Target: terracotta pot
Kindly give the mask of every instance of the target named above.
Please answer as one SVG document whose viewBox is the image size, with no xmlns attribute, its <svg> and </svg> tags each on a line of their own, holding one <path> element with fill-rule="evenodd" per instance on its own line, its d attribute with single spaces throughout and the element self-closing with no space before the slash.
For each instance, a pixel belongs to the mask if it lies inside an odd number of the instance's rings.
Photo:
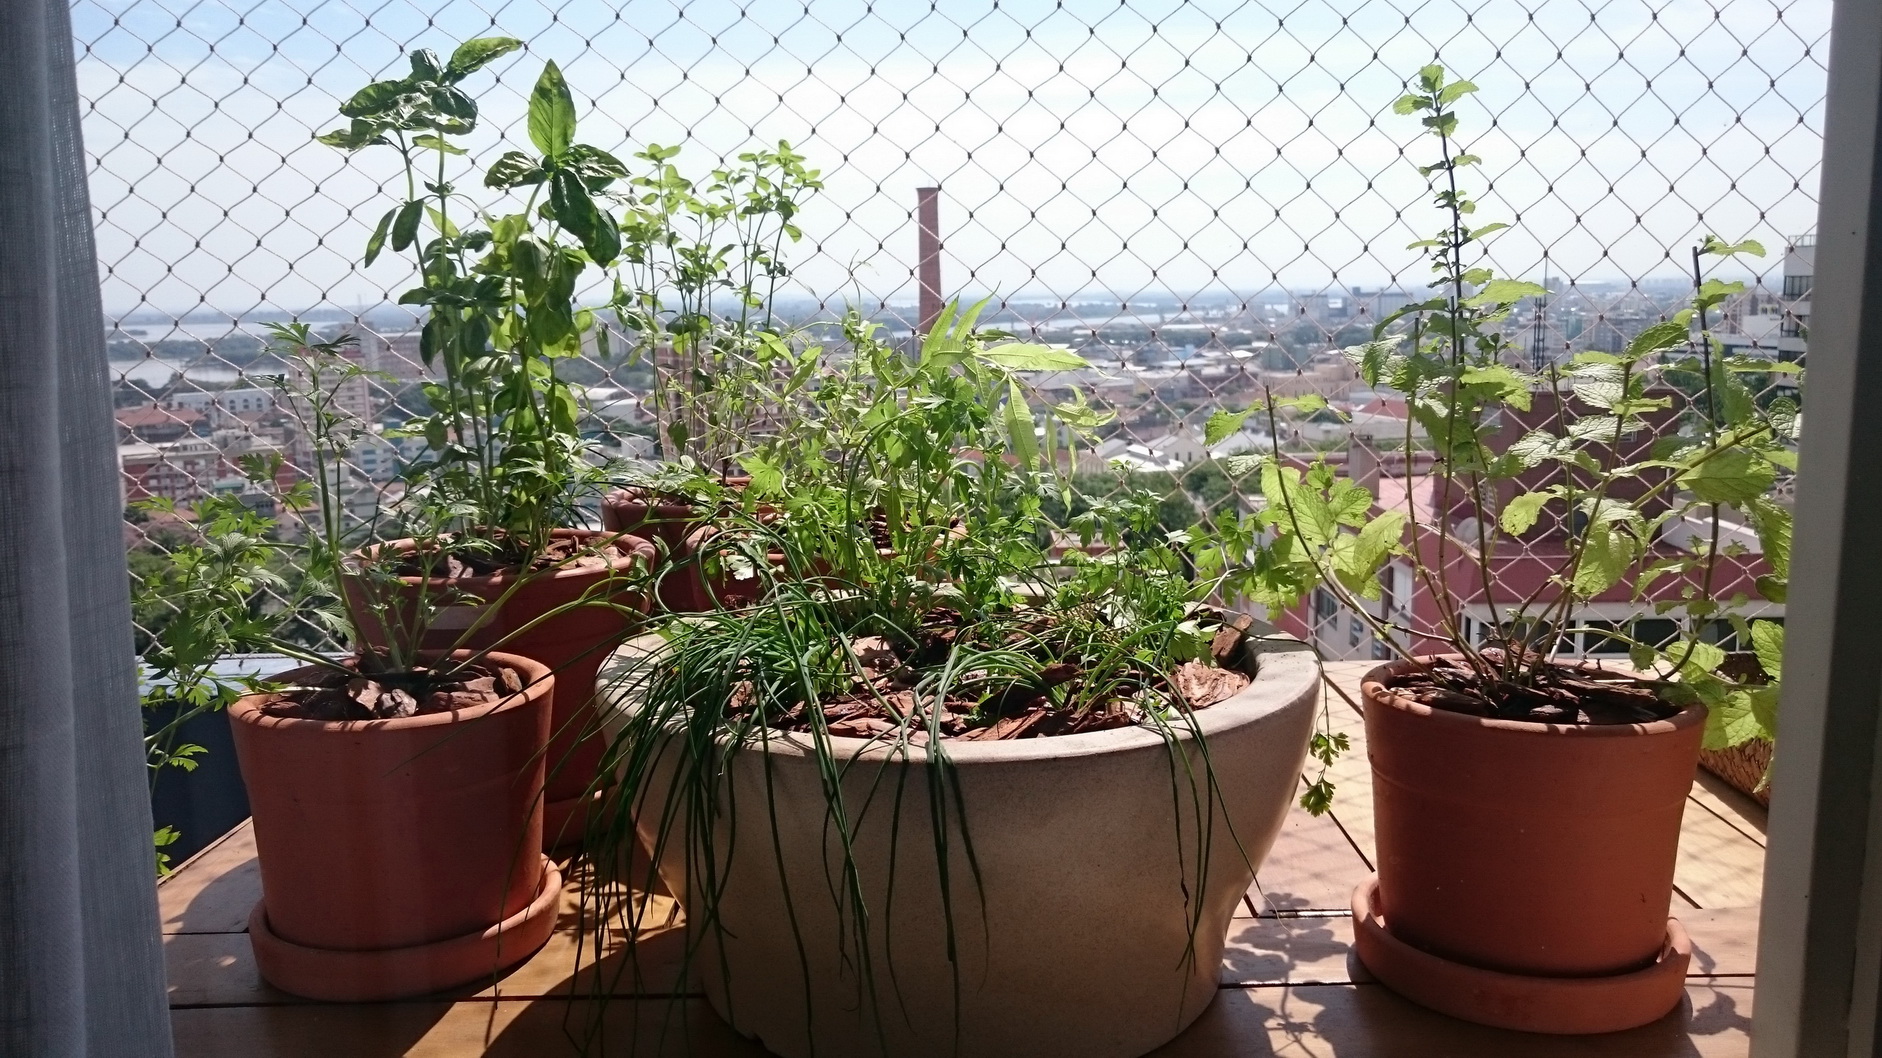
<svg viewBox="0 0 1882 1058">
<path fill-rule="evenodd" d="M 604 530 L 628 533 L 647 538 L 659 547 L 663 569 L 657 588 L 658 603 L 667 611 L 677 613 L 698 612 L 708 608 L 696 564 L 691 561 L 690 536 L 707 520 L 708 512 L 694 504 L 677 500 L 663 500 L 649 495 L 645 490 L 629 487 L 614 490 L 603 499 L 602 522 Z M 731 489 L 741 489 L 749 484 L 749 476 L 724 478 L 724 484 Z"/>
<path fill-rule="evenodd" d="M 235 746 L 251 804 L 263 895 L 250 918 L 250 938 L 262 976 L 285 991 L 317 999 L 363 1001 L 421 995 L 488 977 L 525 959 L 546 941 L 554 925 L 562 879 L 541 851 L 541 790 L 554 680 L 545 666 L 519 656 L 491 653 L 488 662 L 515 670 L 527 684 L 521 693 L 476 709 L 381 720 L 335 722 L 268 716 L 261 709 L 272 695 L 247 695 L 229 708 Z M 302 668 L 274 678 L 290 684 L 319 670 Z"/>
<path fill-rule="evenodd" d="M 1487 719 L 1425 707 L 1391 692 L 1391 683 L 1411 667 L 1401 661 L 1371 670 L 1362 683 L 1368 751 L 1372 769 L 1378 876 L 1377 906 L 1395 939 L 1429 955 L 1484 971 L 1555 978 L 1584 978 L 1635 973 L 1655 964 L 1667 947 L 1673 874 L 1685 801 L 1693 780 L 1705 719 L 1704 707 L 1690 706 L 1666 721 L 1635 725 L 1561 725 Z"/>
<path fill-rule="evenodd" d="M 480 649 L 496 646 L 547 665 L 556 677 L 552 733 L 547 755 L 544 832 L 547 849 L 580 840 L 603 746 L 595 737 L 593 701 L 596 675 L 601 663 L 640 623 L 631 616 L 609 606 L 578 606 L 523 631 L 535 618 L 583 598 L 604 599 L 638 613 L 646 613 L 649 600 L 625 577 L 631 570 L 650 566 L 656 550 L 642 537 L 586 530 L 558 529 L 554 536 L 594 545 L 611 539 L 621 552 L 608 565 L 547 571 L 518 580 L 513 573 L 455 579 L 404 577 L 402 597 L 390 618 L 414 626 L 415 604 L 421 590 L 434 600 L 467 597 L 484 602 L 446 605 L 434 617 L 422 645 L 429 649 Z M 387 641 L 387 629 L 367 620 L 362 631 L 370 645 L 381 646 Z M 412 547 L 410 540 L 384 545 L 395 551 Z M 364 590 L 360 580 L 349 578 L 349 590 Z M 619 589 L 607 589 L 609 578 L 621 578 Z M 494 614 L 486 613 L 487 605 L 501 603 Z"/>
<path fill-rule="evenodd" d="M 729 754 L 717 831 L 706 854 L 718 867 L 717 927 L 699 936 L 698 976 L 712 1005 L 737 1030 L 783 1056 L 1122 1058 L 1141 1055 L 1180 1033 L 1214 1000 L 1228 925 L 1292 803 L 1318 699 L 1318 664 L 1309 649 L 1272 645 L 1257 657 L 1255 680 L 1243 693 L 1197 714 L 1215 769 L 1214 795 L 1172 777 L 1172 749 L 1159 734 L 1136 728 L 1006 742 L 949 744 L 948 753 L 960 800 L 949 785 L 931 802 L 932 769 L 919 748 L 907 760 L 858 738 L 830 738 L 854 832 L 855 884 L 869 915 L 870 974 L 858 973 L 857 914 L 832 893 L 845 882 L 820 770 L 805 736 L 772 731 L 768 750 L 750 744 Z M 670 794 L 675 752 L 668 748 L 631 813 L 645 846 L 654 848 Z M 603 716 L 613 733 L 632 709 L 633 667 L 660 643 L 646 636 L 625 646 L 608 672 L 616 709 Z M 697 920 L 701 905 L 688 871 L 688 836 L 677 826 L 661 847 L 660 874 Z M 945 810 L 942 826 L 958 962 L 950 963 L 933 810 Z M 1198 836 L 1207 820 L 1211 842 L 1206 871 L 1198 870 Z M 1177 741 L 1200 773 L 1200 752 L 1185 736 Z"/>
</svg>

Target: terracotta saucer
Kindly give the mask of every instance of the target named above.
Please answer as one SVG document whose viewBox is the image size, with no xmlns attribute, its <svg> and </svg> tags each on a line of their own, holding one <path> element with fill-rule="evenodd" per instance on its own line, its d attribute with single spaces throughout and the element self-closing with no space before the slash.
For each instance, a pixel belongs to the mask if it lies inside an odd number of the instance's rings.
<svg viewBox="0 0 1882 1058">
<path fill-rule="evenodd" d="M 1354 889 L 1352 901 L 1358 957 L 1369 972 L 1394 991 L 1423 1006 L 1457 1018 L 1506 1029 L 1553 1034 L 1597 1034 L 1634 1028 L 1666 1017 L 1685 997 L 1685 977 L 1691 956 L 1691 941 L 1678 919 L 1668 918 L 1666 942 L 1653 962 L 1635 971 L 1600 977 L 1555 977 L 1531 976 L 1478 968 L 1430 954 L 1392 936 L 1378 900 L 1378 876 L 1374 874 Z"/>
<path fill-rule="evenodd" d="M 531 904 L 507 919 L 480 932 L 409 947 L 373 950 L 337 950 L 308 947 L 283 939 L 271 931 L 264 903 L 256 903 L 247 926 L 260 975 L 276 988 L 305 998 L 342 1002 L 378 1001 L 425 995 L 488 978 L 523 961 L 546 943 L 556 922 L 564 880 L 554 863 L 543 857 L 543 884 Z"/>
</svg>

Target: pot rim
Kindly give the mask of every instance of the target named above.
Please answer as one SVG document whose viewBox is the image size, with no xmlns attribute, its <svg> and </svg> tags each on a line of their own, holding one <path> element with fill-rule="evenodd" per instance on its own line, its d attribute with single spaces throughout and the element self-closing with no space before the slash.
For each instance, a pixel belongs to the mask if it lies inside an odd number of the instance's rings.
<svg viewBox="0 0 1882 1058">
<path fill-rule="evenodd" d="M 1707 709 L 1702 703 L 1689 704 L 1672 716 L 1662 720 L 1629 724 L 1568 724 L 1480 717 L 1426 706 L 1397 693 L 1388 682 L 1410 670 L 1411 663 L 1403 659 L 1378 665 L 1363 675 L 1361 683 L 1362 699 L 1368 704 L 1379 704 L 1409 715 L 1428 718 L 1437 723 L 1533 735 L 1582 738 L 1620 738 L 1665 735 L 1706 723 Z M 1596 662 L 1581 661 L 1573 667 L 1609 671 Z M 1462 655 L 1419 655 L 1424 661 L 1458 657 Z"/>
<path fill-rule="evenodd" d="M 431 588 L 455 587 L 473 594 L 484 594 L 477 591 L 470 591 L 470 587 L 501 590 L 512 582 L 543 583 L 578 580 L 584 578 L 600 579 L 631 569 L 638 560 L 651 565 L 658 557 L 658 549 L 645 537 L 622 531 L 568 528 L 554 528 L 551 535 L 558 538 L 580 537 L 589 540 L 601 537 L 628 550 L 613 560 L 605 570 L 589 568 L 563 568 L 519 578 L 514 570 L 502 570 L 487 575 L 463 577 L 421 577 L 402 574 L 397 580 L 408 585 L 423 584 Z M 352 554 L 373 554 L 384 548 L 403 553 L 415 550 L 416 539 L 402 538 L 361 549 Z M 358 579 L 358 574 L 346 574 L 351 578 Z"/>
<path fill-rule="evenodd" d="M 1316 692 L 1322 674 L 1318 656 L 1310 646 L 1292 637 L 1270 636 L 1249 641 L 1255 667 L 1249 685 L 1233 696 L 1193 713 L 1204 739 L 1219 732 L 1251 724 L 1286 710 L 1303 696 Z M 992 765 L 1087 757 L 1168 745 L 1162 734 L 1134 725 L 1100 731 L 990 742 L 945 740 L 950 765 Z M 665 641 L 656 633 L 628 639 L 603 665 L 597 700 L 606 702 L 603 722 L 634 707 L 624 700 L 621 676 L 632 671 L 636 658 L 650 653 Z M 926 746 L 910 745 L 906 755 L 879 740 L 833 735 L 827 737 L 833 759 L 925 763 L 930 757 Z M 744 749 L 763 747 L 769 753 L 784 758 L 813 758 L 816 748 L 807 734 L 772 728 L 766 742 L 747 742 Z M 1186 725 L 1171 732 L 1180 741 L 1194 737 Z"/>
<path fill-rule="evenodd" d="M 472 710 L 452 710 L 408 717 L 334 721 L 297 717 L 270 716 L 262 712 L 263 703 L 279 698 L 279 692 L 266 692 L 244 695 L 227 708 L 231 722 L 259 728 L 291 730 L 313 734 L 350 734 L 360 732 L 408 732 L 472 721 L 523 708 L 548 697 L 553 689 L 553 675 L 546 665 L 520 655 L 492 651 L 483 655 L 484 659 L 502 667 L 516 670 L 525 680 L 521 691 L 498 700 L 494 704 Z M 304 665 L 276 674 L 269 682 L 317 670 L 320 666 Z M 466 656 L 476 652 L 459 649 L 453 656 Z"/>
</svg>

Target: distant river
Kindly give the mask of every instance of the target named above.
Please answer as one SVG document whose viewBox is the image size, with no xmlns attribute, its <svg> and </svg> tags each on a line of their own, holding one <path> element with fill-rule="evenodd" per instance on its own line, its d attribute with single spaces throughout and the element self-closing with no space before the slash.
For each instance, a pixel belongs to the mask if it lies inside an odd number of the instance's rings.
<svg viewBox="0 0 1882 1058">
<path fill-rule="evenodd" d="M 109 363 L 112 381 L 129 380 L 148 388 L 162 386 L 178 374 L 184 375 L 188 380 L 201 383 L 228 383 L 237 381 L 241 374 L 236 369 L 217 359 L 204 357 L 188 360 L 158 357 L 148 357 L 137 360 L 114 360 Z"/>
</svg>

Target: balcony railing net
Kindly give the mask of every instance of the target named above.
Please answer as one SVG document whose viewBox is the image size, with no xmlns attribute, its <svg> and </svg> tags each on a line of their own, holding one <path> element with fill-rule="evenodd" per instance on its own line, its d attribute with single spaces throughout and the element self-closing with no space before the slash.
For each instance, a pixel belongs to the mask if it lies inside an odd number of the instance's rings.
<svg viewBox="0 0 1882 1058">
<path fill-rule="evenodd" d="M 804 209 L 779 312 L 794 323 L 833 318 L 852 306 L 902 332 L 916 322 L 917 187 L 939 186 L 943 294 L 991 300 L 987 324 L 1083 350 L 1100 369 L 1074 380 L 1117 415 L 1104 446 L 1076 467 L 1081 491 L 1107 493 L 1128 478 L 1163 492 L 1169 527 L 1251 508 L 1251 484 L 1223 472 L 1222 457 L 1270 442 L 1254 428 L 1209 447 L 1201 423 L 1217 407 L 1242 407 L 1262 393 L 1322 393 L 1341 412 L 1282 422 L 1282 446 L 1360 465 L 1403 466 L 1404 408 L 1391 392 L 1369 392 L 1337 350 L 1366 339 L 1379 316 L 1422 294 L 1429 277 L 1410 243 L 1434 229 L 1417 123 L 1390 112 L 1409 75 L 1434 58 L 1481 88 L 1464 112 L 1485 218 L 1512 222 L 1490 251 L 1499 273 L 1543 283 L 1551 293 L 1518 306 L 1508 325 L 1518 359 L 1539 366 L 1588 348 L 1612 350 L 1677 309 L 1691 287 L 1689 248 L 1707 232 L 1762 241 L 1770 255 L 1720 273 L 1749 283 L 1718 327 L 1737 351 L 1794 359 L 1804 348 L 1821 139 L 1830 0 L 1565 0 L 1054 3 L 974 0 L 927 5 L 834 0 L 742 5 L 723 0 L 554 3 L 106 0 L 75 0 L 74 15 L 127 501 L 154 495 L 187 505 L 219 490 L 241 492 L 240 456 L 274 450 L 304 474 L 298 426 L 266 380 L 282 366 L 263 354 L 263 323 L 294 318 L 358 336 L 365 364 L 388 375 L 349 397 L 372 421 L 393 422 L 417 399 L 416 319 L 392 303 L 413 277 L 392 253 L 364 268 L 359 255 L 398 175 L 382 159 L 352 158 L 312 139 L 336 124 L 337 104 L 368 79 L 402 73 L 408 50 L 500 33 L 528 43 L 493 69 L 480 137 L 526 144 L 525 98 L 543 59 L 557 60 L 574 90 L 585 139 L 626 156 L 649 144 L 681 145 L 679 165 L 699 174 L 751 147 L 789 141 L 828 185 Z M 627 456 L 643 452 L 652 431 L 631 399 L 646 374 L 599 360 L 584 363 L 591 428 Z M 126 508 L 134 576 L 193 531 L 187 518 Z M 1304 619 L 1331 656 L 1374 656 L 1380 646 L 1338 607 L 1311 600 Z M 393 478 L 401 454 L 392 443 L 360 447 L 343 484 L 365 508 Z M 1413 583 L 1388 576 L 1380 613 L 1413 614 Z M 1621 623 L 1652 619 L 1651 609 L 1614 602 L 1581 617 Z M 160 603 L 136 615 L 146 635 L 166 619 Z"/>
</svg>

